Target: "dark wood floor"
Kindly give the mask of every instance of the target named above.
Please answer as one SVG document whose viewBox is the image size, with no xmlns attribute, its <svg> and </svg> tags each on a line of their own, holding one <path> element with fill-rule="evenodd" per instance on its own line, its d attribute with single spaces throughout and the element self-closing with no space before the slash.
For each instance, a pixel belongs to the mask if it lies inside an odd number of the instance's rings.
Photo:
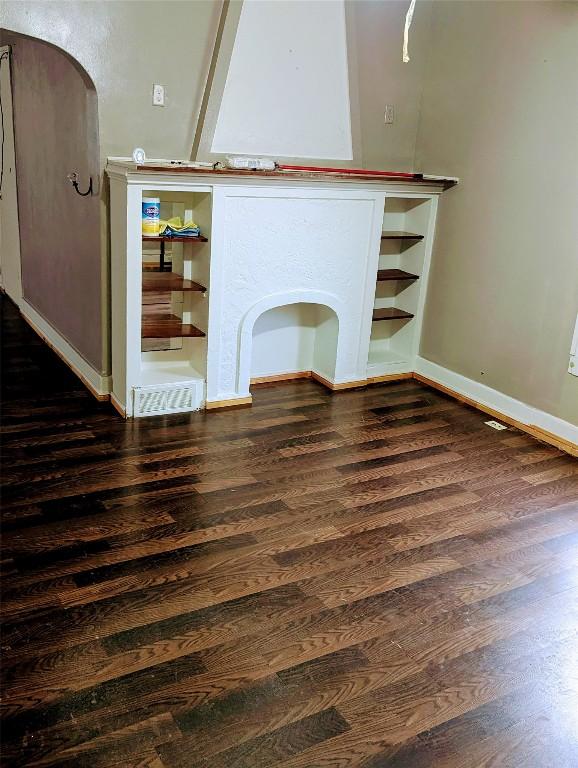
<svg viewBox="0 0 578 768">
<path fill-rule="evenodd" d="M 9 306 L 5 309 L 3 445 L 4 514 L 3 583 L 4 765 L 170 768 L 347 768 L 577 767 L 578 763 L 578 462 L 512 429 L 499 433 L 483 425 L 485 416 L 412 381 L 333 395 L 309 380 L 255 389 L 253 409 L 123 422 L 107 404 L 97 404 L 53 354 L 43 346 Z"/>
</svg>

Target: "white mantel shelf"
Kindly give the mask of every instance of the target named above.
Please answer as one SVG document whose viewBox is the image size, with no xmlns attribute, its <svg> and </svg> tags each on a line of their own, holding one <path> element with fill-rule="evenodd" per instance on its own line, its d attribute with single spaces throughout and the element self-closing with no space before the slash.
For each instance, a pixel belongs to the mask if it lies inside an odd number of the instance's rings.
<svg viewBox="0 0 578 768">
<path fill-rule="evenodd" d="M 238 171 L 193 168 L 155 159 L 139 166 L 127 158 L 109 158 L 106 171 L 110 179 L 111 205 L 113 403 L 127 416 L 149 415 L 251 403 L 253 326 L 263 313 L 290 305 L 312 305 L 317 319 L 312 331 L 310 368 L 313 376 L 335 390 L 409 374 L 415 370 L 433 241 L 438 197 L 458 179 L 433 177 L 388 177 L 334 172 Z M 206 338 L 172 339 L 170 350 L 141 353 L 142 277 L 142 251 L 141 218 L 142 196 L 159 195 L 166 216 L 190 211 L 208 241 L 172 245 L 173 271 L 208 288 L 205 295 L 191 292 L 171 295 L 182 321 L 202 329 Z M 410 279 L 377 281 L 378 269 L 408 275 Z M 395 307 L 399 312 L 378 312 L 375 317 L 398 318 L 375 322 L 373 310 Z M 404 232 L 416 233 L 409 241 Z"/>
</svg>

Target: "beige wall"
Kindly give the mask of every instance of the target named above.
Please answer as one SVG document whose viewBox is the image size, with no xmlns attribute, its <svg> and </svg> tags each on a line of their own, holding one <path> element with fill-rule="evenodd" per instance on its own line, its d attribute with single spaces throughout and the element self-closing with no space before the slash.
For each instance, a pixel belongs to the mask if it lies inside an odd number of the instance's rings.
<svg viewBox="0 0 578 768">
<path fill-rule="evenodd" d="M 335 38 L 335 47 L 325 50 L 327 40 L 320 41 L 316 54 L 307 65 L 308 31 L 301 25 L 302 39 L 296 38 L 297 52 L 291 48 L 286 52 L 289 61 L 298 51 L 299 67 L 294 79 L 290 75 L 291 67 L 284 67 L 282 78 L 277 77 L 284 60 L 282 55 L 267 73 L 273 80 L 275 97 L 268 96 L 256 104 L 249 101 L 250 115 L 246 118 L 241 107 L 237 112 L 237 122 L 249 124 L 251 135 L 247 144 L 251 145 L 262 129 L 279 133 L 279 114 L 271 115 L 277 97 L 287 93 L 287 102 L 292 110 L 293 140 L 281 142 L 294 153 L 277 159 L 304 164 L 362 166 L 376 169 L 413 170 L 422 85 L 429 33 L 431 10 L 430 3 L 421 1 L 414 15 L 410 41 L 411 62 L 402 63 L 402 42 L 407 2 L 395 0 L 345 0 L 347 45 L 350 88 L 353 160 L 331 158 L 326 146 L 317 158 L 306 148 L 319 126 L 312 123 L 315 113 L 304 94 L 304 109 L 293 107 L 294 94 L 299 88 L 303 71 L 308 72 L 313 88 L 340 87 L 328 81 L 327 68 L 339 68 L 339 40 Z M 233 87 L 225 100 L 224 114 L 219 111 L 238 27 L 239 9 L 232 6 L 228 14 L 199 147 L 192 157 L 206 161 L 222 158 L 213 149 L 213 138 L 218 121 L 221 139 L 225 120 L 227 133 L 235 133 L 230 123 Z M 277 24 L 276 16 L 283 17 L 283 3 L 275 0 L 247 0 L 253 3 L 253 16 L 260 19 L 260 7 L 276 7 L 276 11 L 264 15 L 261 33 L 277 44 L 283 36 L 273 35 L 266 24 Z M 241 43 L 233 67 L 237 76 L 240 64 L 250 70 L 260 65 L 247 54 L 247 49 Z M 288 4 L 310 8 L 315 16 L 326 2 L 310 3 L 305 0 L 288 0 Z M 263 75 L 260 67 L 256 93 L 266 92 L 272 85 Z M 384 124 L 385 104 L 395 105 L 395 120 L 393 124 Z M 341 125 L 338 115 L 332 129 L 326 128 L 329 146 L 334 141 Z M 250 126 L 257 111 L 260 118 L 259 129 Z M 228 136 L 229 152 L 235 152 L 235 142 Z M 324 99 L 319 97 L 316 104 L 322 109 Z M 294 21 L 290 13 L 286 23 Z M 299 142 L 301 133 L 305 139 Z"/>
<path fill-rule="evenodd" d="M 410 35 L 410 62 L 402 63 L 403 33 L 406 13 L 409 3 L 389 0 L 350 0 L 350 16 L 349 39 L 351 76 L 356 76 L 356 86 L 358 97 L 358 115 L 353 114 L 352 119 L 357 118 L 361 152 L 361 163 L 367 168 L 407 171 L 413 171 L 424 72 L 429 38 L 431 7 L 429 2 L 419 2 L 416 7 Z M 395 120 L 393 124 L 384 124 L 385 104 L 394 104 Z"/>
<path fill-rule="evenodd" d="M 111 2 L 87 1 L 4 0 L 2 7 L 2 26 L 58 45 L 79 61 L 94 81 L 99 101 L 101 157 L 130 154 L 135 146 L 143 146 L 149 157 L 189 157 L 221 5 L 217 0 L 115 0 Z M 357 62 L 356 72 L 363 161 L 368 167 L 409 170 L 413 167 L 423 72 L 426 54 L 430 12 L 429 3 L 418 4 L 412 27 L 410 45 L 411 60 L 407 65 L 400 61 L 406 3 L 390 0 L 349 0 L 353 22 L 349 41 Z M 166 86 L 167 105 L 164 109 L 151 105 L 153 81 Z M 386 102 L 396 106 L 396 122 L 392 125 L 384 125 L 383 115 Z"/>
<path fill-rule="evenodd" d="M 428 359 L 565 420 L 578 424 L 578 378 L 566 373 L 578 301 L 578 105 L 576 94 L 578 66 L 578 4 L 549 2 L 440 2 L 434 4 L 431 46 L 427 65 L 418 142 L 419 165 L 428 171 L 460 176 L 461 183 L 442 198 L 420 354 Z"/>
<path fill-rule="evenodd" d="M 45 40 L 61 47 L 78 60 L 92 78 L 98 94 L 101 156 L 132 154 L 134 146 L 142 146 L 150 157 L 169 157 L 188 158 L 221 4 L 210 0 L 186 2 L 168 0 L 158 1 L 71 2 L 35 0 L 18 1 L 6 0 L 2 4 L 2 21 L 6 28 Z M 162 83 L 166 89 L 167 107 L 152 107 L 152 83 Z"/>
</svg>

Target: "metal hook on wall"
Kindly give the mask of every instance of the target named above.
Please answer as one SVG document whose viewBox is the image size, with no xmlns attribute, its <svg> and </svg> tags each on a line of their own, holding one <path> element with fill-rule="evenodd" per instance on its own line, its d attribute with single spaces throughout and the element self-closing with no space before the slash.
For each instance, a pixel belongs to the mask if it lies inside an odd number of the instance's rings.
<svg viewBox="0 0 578 768">
<path fill-rule="evenodd" d="M 74 188 L 77 193 L 81 196 L 87 196 L 92 194 L 93 190 L 93 180 L 91 175 L 89 178 L 89 186 L 86 192 L 80 192 L 79 187 L 79 178 L 78 173 L 74 171 L 67 175 L 67 179 L 68 179 Z"/>
</svg>

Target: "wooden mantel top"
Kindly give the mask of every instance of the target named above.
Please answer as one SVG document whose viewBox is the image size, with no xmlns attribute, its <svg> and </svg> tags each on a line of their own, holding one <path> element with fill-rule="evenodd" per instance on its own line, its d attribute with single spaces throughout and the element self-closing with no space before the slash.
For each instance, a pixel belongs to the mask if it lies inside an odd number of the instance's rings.
<svg viewBox="0 0 578 768">
<path fill-rule="evenodd" d="M 313 182 L 370 182 L 381 185 L 396 184 L 405 184 L 413 186 L 435 186 L 446 189 L 458 183 L 458 178 L 427 175 L 390 172 L 387 176 L 382 172 L 364 169 L 346 173 L 341 169 L 327 167 L 319 170 L 294 170 L 278 169 L 270 171 L 236 170 L 225 168 L 197 167 L 187 163 L 173 163 L 169 161 L 151 160 L 143 164 L 136 164 L 131 159 L 111 157 L 107 162 L 107 169 L 122 168 L 125 173 L 140 175 L 172 174 L 192 178 L 215 181 L 221 178 L 286 180 Z"/>
</svg>

